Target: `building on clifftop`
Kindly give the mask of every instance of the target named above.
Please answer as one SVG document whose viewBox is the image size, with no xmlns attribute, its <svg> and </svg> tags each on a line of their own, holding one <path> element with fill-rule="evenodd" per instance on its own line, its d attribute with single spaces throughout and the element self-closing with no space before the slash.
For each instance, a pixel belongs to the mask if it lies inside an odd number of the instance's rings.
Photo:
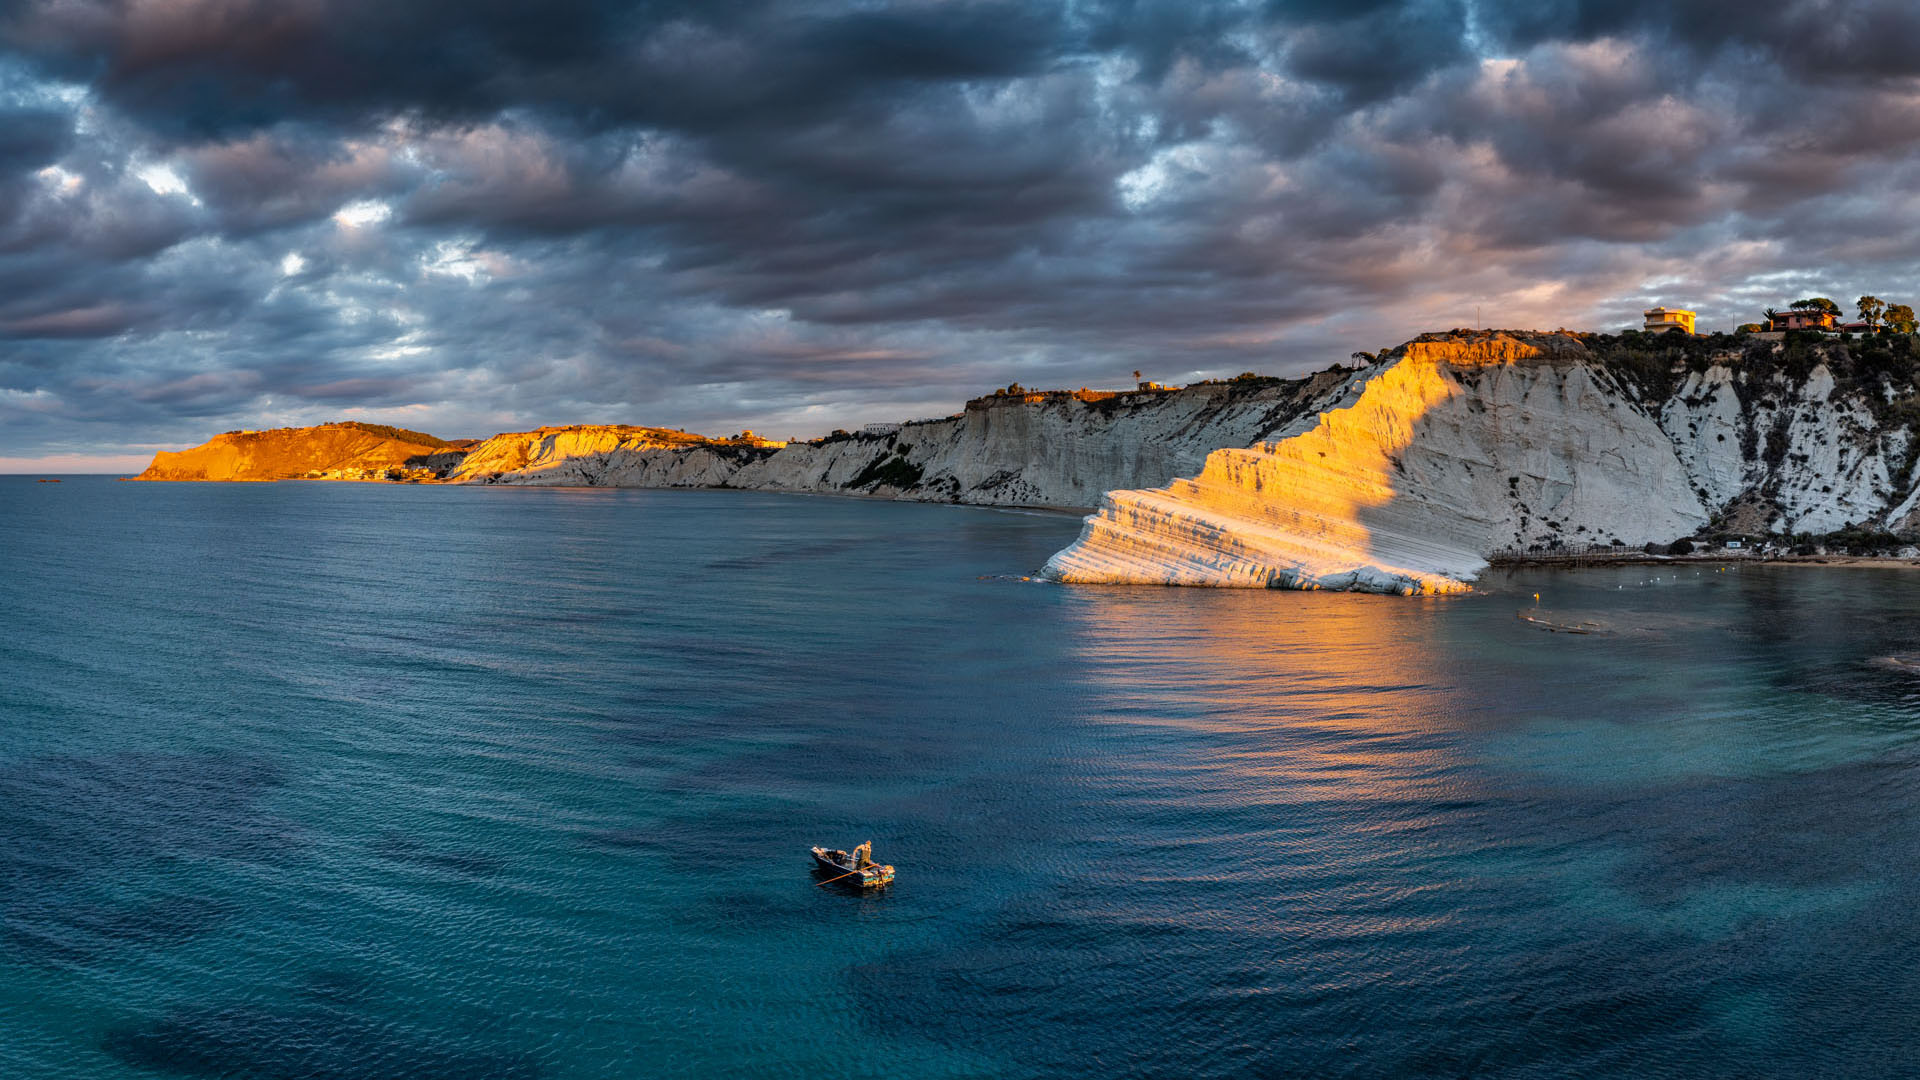
<svg viewBox="0 0 1920 1080">
<path fill-rule="evenodd" d="M 1677 329 L 1691 335 L 1695 333 L 1696 312 L 1691 310 L 1656 307 L 1643 311 L 1645 333 L 1659 333 Z"/>
<path fill-rule="evenodd" d="M 1783 311 L 1769 311 L 1770 330 L 1775 331 L 1800 330 L 1815 330 L 1830 331 L 1835 329 L 1836 317 L 1832 312 L 1819 309 L 1791 309 Z"/>
</svg>

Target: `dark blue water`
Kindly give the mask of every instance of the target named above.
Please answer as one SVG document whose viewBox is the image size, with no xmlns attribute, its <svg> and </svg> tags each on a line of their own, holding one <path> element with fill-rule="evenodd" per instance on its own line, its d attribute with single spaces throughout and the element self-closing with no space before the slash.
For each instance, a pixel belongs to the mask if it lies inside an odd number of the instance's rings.
<svg viewBox="0 0 1920 1080">
<path fill-rule="evenodd" d="M 1920 678 L 1880 657 L 1920 652 L 1920 575 L 1855 569 L 1621 570 L 1495 578 L 1488 594 L 1454 601 L 1233 591 L 1059 588 L 1016 581 L 1077 532 L 1070 517 L 754 494 L 279 485 L 37 484 L 0 482 L 0 1077 L 472 1078 L 929 1076 L 1508 1077 L 1911 1075 L 1920 1045 Z M 804 848 L 871 840 L 900 880 L 873 897 L 813 887 Z M 1537 591 L 1556 620 L 1600 622 L 1608 635 L 1550 635 L 1514 618 Z"/>
</svg>

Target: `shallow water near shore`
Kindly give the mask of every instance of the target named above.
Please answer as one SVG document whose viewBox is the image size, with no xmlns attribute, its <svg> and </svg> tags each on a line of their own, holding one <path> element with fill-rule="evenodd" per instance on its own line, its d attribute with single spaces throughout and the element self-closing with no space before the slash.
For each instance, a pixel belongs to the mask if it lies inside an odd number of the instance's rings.
<svg viewBox="0 0 1920 1080">
<path fill-rule="evenodd" d="M 0 1076 L 33 1078 L 800 1076 L 1902 1076 L 1919 1047 L 1920 668 L 1897 661 L 1920 653 L 1920 576 L 1891 569 L 1693 566 L 1495 573 L 1478 596 L 1446 599 L 1147 588 L 1067 588 L 1020 581 L 1078 533 L 1074 516 L 747 493 L 281 484 L 171 485 L 3 477 L 0 506 Z M 900 880 L 875 896 L 814 887 L 805 848 L 870 840 Z M 1550 634 L 1521 611 L 1602 633 Z"/>
</svg>

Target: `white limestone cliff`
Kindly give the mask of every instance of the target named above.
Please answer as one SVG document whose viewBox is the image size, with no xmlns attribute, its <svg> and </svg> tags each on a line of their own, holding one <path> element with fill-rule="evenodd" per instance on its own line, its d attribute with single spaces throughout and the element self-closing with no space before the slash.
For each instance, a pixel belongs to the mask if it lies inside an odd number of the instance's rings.
<svg viewBox="0 0 1920 1080">
<path fill-rule="evenodd" d="M 955 417 L 780 447 L 639 428 L 567 428 L 497 436 L 473 450 L 453 479 L 477 483 L 743 488 L 981 504 L 1099 508 L 1075 544 L 1051 559 L 1046 573 L 1063 581 L 1353 589 L 1421 593 L 1463 590 L 1497 551 L 1555 545 L 1643 546 L 1716 529 L 1757 534 L 1823 533 L 1849 528 L 1920 534 L 1920 496 L 1913 483 L 1920 404 L 1913 341 L 1832 342 L 1457 331 L 1420 337 L 1358 372 L 1335 368 L 1303 380 L 1255 379 L 1122 394 L 1017 393 L 978 398 Z"/>
<path fill-rule="evenodd" d="M 711 467 L 705 459 L 686 460 L 690 451 L 733 447 L 736 443 L 711 439 L 683 431 L 622 425 L 573 425 L 497 435 L 475 446 L 448 478 L 452 482 L 500 481 L 543 486 L 595 486 L 611 475 L 616 476 L 632 462 L 658 459 L 663 464 L 674 463 L 673 477 L 692 485 L 721 483 L 732 469 Z M 661 482 L 630 486 L 668 486 Z"/>
<path fill-rule="evenodd" d="M 1332 407 L 1251 448 L 1216 450 L 1198 476 L 1157 489 L 1111 491 L 1076 543 L 1050 560 L 1045 574 L 1069 583 L 1143 583 L 1251 587 L 1329 588 L 1406 594 L 1463 591 L 1496 549 L 1568 536 L 1599 543 L 1686 535 L 1708 517 L 1667 437 L 1654 420 L 1609 387 L 1598 386 L 1577 341 L 1548 337 L 1528 341 L 1499 334 L 1470 342 L 1418 342 L 1368 371 Z"/>
<path fill-rule="evenodd" d="M 1888 516 L 1889 497 L 1897 501 L 1907 493 L 1896 480 L 1911 437 L 1904 429 L 1884 429 L 1876 419 L 1867 394 L 1838 394 L 1834 372 L 1824 363 L 1815 364 L 1802 382 L 1781 371 L 1757 375 L 1733 359 L 1690 374 L 1660 412 L 1660 420 L 1707 506 L 1733 508 L 1741 526 L 1756 532 L 1825 533 Z"/>
<path fill-rule="evenodd" d="M 1196 468 L 1220 446 L 1245 445 L 1301 411 L 1347 377 L 1337 371 L 1301 380 L 1266 379 L 1202 384 L 1180 390 L 1104 394 L 1039 393 L 991 396 L 974 400 L 956 417 L 902 424 L 896 431 L 846 435 L 774 448 L 729 445 L 678 434 L 694 442 L 675 446 L 657 438 L 619 440 L 604 435 L 572 443 L 553 440 L 552 429 L 496 436 L 477 447 L 453 477 L 457 482 L 648 487 L 724 487 L 759 490 L 838 493 L 945 502 L 1090 508 L 1111 488 L 1166 481 Z"/>
</svg>

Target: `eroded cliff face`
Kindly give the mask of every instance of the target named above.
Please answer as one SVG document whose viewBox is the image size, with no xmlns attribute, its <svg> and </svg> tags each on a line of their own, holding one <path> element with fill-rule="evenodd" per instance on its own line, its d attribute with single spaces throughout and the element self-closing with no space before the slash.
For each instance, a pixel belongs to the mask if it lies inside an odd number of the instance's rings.
<svg viewBox="0 0 1920 1080">
<path fill-rule="evenodd" d="M 1858 343 L 1456 332 L 1422 337 L 1382 359 L 1325 411 L 1247 449 L 1222 449 L 1193 478 L 1150 490 L 1112 492 L 1075 544 L 1052 558 L 1045 572 L 1061 581 L 1348 589 L 1410 593 L 1460 592 L 1500 549 L 1664 543 L 1708 527 L 1753 533 L 1823 533 L 1850 527 L 1911 533 L 1920 525 L 1920 495 L 1913 490 L 1914 419 L 1920 413 L 1909 339 Z"/>
<path fill-rule="evenodd" d="M 1689 368 L 1658 414 L 1702 502 L 1718 511 L 1725 527 L 1745 532 L 1825 534 L 1854 525 L 1905 533 L 1914 533 L 1911 484 L 1913 431 L 1890 406 L 1912 396 L 1914 388 L 1906 379 L 1862 380 L 1858 371 L 1847 372 L 1850 385 L 1842 388 L 1828 359 L 1845 368 L 1845 356 L 1822 350 L 1802 360 L 1811 366 L 1803 373 L 1781 363 L 1743 364 L 1748 357 L 1736 354 L 1719 357 L 1704 370 Z"/>
<path fill-rule="evenodd" d="M 820 492 L 973 504 L 1093 507 L 1111 488 L 1163 482 L 1200 467 L 1210 452 L 1222 446 L 1245 445 L 1300 413 L 1346 377 L 1336 372 L 1299 380 L 1262 379 L 1200 385 L 1180 390 L 1109 394 L 1038 393 L 977 398 L 957 417 L 908 423 L 885 433 L 862 433 L 774 448 L 707 441 L 686 447 L 636 441 L 578 447 L 556 443 L 519 467 L 488 449 L 501 440 L 527 440 L 531 436 L 499 436 L 474 451 L 454 479 L 488 483 L 660 487 L 724 487 L 775 491 Z"/>
<path fill-rule="evenodd" d="M 573 440 L 503 435 L 539 449 L 502 457 L 476 451 L 458 477 L 504 483 L 743 488 L 989 504 L 1099 507 L 1078 542 L 1051 560 L 1045 573 L 1062 581 L 1449 592 L 1466 589 L 1495 551 L 1569 545 L 1661 545 L 1711 526 L 1748 532 L 1825 532 L 1849 526 L 1920 530 L 1920 496 L 1914 494 L 1912 418 L 1920 418 L 1910 342 L 1850 344 L 1670 337 L 1661 339 L 1511 332 L 1455 332 L 1420 337 L 1358 372 L 1335 369 L 1301 381 L 1257 380 L 1115 395 L 1015 394 L 976 399 L 957 417 L 774 449 L 660 438 Z"/>
<path fill-rule="evenodd" d="M 726 451 L 756 452 L 769 448 L 764 441 L 751 439 L 719 440 L 683 431 L 623 425 L 572 425 L 496 435 L 474 446 L 448 478 L 454 482 L 477 482 L 556 486 L 712 486 L 731 472 L 683 468 L 689 451 L 720 451 L 719 459 L 731 460 Z M 660 466 L 657 472 L 647 470 L 648 464 Z M 678 477 L 683 483 L 663 482 Z"/>
<path fill-rule="evenodd" d="M 1301 380 L 1243 379 L 1170 391 L 1004 393 L 974 400 L 957 416 L 787 446 L 745 436 L 722 440 L 666 429 L 589 424 L 499 435 L 469 450 L 417 433 L 357 424 L 225 434 L 192 451 L 157 456 L 145 479 L 400 478 L 565 486 L 721 487 L 998 505 L 1099 507 L 1074 545 L 1051 559 L 1046 572 L 1061 580 L 1440 593 L 1464 589 L 1495 551 L 1559 545 L 1639 546 L 1708 531 L 1785 534 L 1857 529 L 1920 537 L 1920 495 L 1914 484 L 1920 402 L 1914 341 L 1905 337 L 1854 342 L 1457 331 L 1420 337 L 1359 370 L 1335 368 Z"/>
<path fill-rule="evenodd" d="M 227 432 L 189 450 L 157 453 L 151 465 L 135 479 L 181 481 L 266 481 L 297 478 L 336 479 L 429 479 L 444 474 L 462 454 L 461 446 L 423 433 L 377 425 L 348 422 L 311 427 Z"/>
<path fill-rule="evenodd" d="M 1216 451 L 1197 477 L 1152 490 L 1111 492 L 1076 543 L 1050 560 L 1046 574 L 1066 582 L 1351 589 L 1377 592 L 1440 593 L 1464 590 L 1494 549 L 1569 533 L 1596 542 L 1650 535 L 1683 536 L 1705 521 L 1705 512 L 1657 422 L 1596 381 L 1579 342 L 1570 338 L 1493 335 L 1475 340 L 1419 341 L 1363 373 L 1325 410 L 1250 448 Z"/>
</svg>

